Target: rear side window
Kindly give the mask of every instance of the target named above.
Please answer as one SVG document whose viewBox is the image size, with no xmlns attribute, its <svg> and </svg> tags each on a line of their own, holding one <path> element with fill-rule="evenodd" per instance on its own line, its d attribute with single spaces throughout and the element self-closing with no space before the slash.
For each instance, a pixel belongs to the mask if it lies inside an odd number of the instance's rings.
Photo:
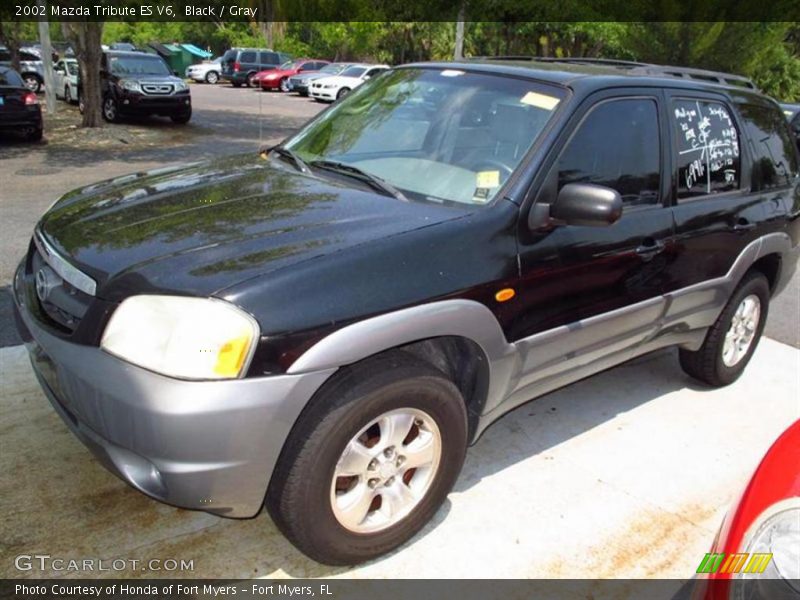
<svg viewBox="0 0 800 600">
<path fill-rule="evenodd" d="M 260 52 L 260 60 L 261 64 L 268 65 L 276 65 L 280 63 L 280 60 L 278 54 L 274 52 Z"/>
<path fill-rule="evenodd" d="M 790 136 L 786 121 L 780 111 L 764 106 L 749 104 L 740 104 L 739 109 L 744 119 L 744 125 L 748 134 L 753 152 L 752 180 L 752 189 L 756 191 L 789 185 L 798 169 L 797 160 L 794 148 L 795 142 Z"/>
<path fill-rule="evenodd" d="M 25 86 L 20 76 L 15 71 L 11 70 L 0 70 L 0 85 L 21 87 Z"/>
<path fill-rule="evenodd" d="M 619 192 L 625 204 L 630 206 L 656 204 L 660 201 L 660 141 L 657 103 L 650 99 L 621 99 L 604 102 L 593 108 L 581 124 L 560 157 L 558 165 L 558 190 L 568 183 L 590 183 L 613 188 Z"/>
<path fill-rule="evenodd" d="M 252 63 L 256 62 L 256 53 L 251 51 L 241 52 L 239 58 L 239 62 L 244 63 Z"/>
<path fill-rule="evenodd" d="M 727 107 L 719 102 L 703 100 L 679 99 L 673 101 L 673 125 L 677 142 L 678 198 L 681 199 L 735 190 L 740 188 L 740 148 L 738 131 Z"/>
</svg>

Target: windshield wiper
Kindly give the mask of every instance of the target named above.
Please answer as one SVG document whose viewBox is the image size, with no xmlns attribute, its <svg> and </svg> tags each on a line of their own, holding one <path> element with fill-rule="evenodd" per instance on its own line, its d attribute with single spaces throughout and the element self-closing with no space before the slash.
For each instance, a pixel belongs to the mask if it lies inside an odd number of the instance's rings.
<svg viewBox="0 0 800 600">
<path fill-rule="evenodd" d="M 343 174 L 348 175 L 366 183 L 375 189 L 387 195 L 403 201 L 409 201 L 403 193 L 383 179 L 377 176 L 367 172 L 353 165 L 337 161 L 323 160 L 314 160 L 309 164 L 313 167 Z"/>
<path fill-rule="evenodd" d="M 261 150 L 262 153 L 266 152 L 267 155 L 275 153 L 282 157 L 288 158 L 300 172 L 310 174 L 311 172 L 310 168 L 298 154 L 291 150 L 281 145 L 277 145 Z"/>
</svg>

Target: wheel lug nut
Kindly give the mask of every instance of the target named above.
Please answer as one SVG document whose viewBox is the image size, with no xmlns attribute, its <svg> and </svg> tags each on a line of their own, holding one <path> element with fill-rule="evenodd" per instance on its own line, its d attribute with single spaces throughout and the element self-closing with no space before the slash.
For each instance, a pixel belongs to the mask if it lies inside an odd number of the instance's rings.
<svg viewBox="0 0 800 600">
<path fill-rule="evenodd" d="M 390 458 L 393 456 L 394 452 L 394 451 L 393 447 L 389 447 L 384 450 L 384 456 L 388 458 Z"/>
<path fill-rule="evenodd" d="M 377 464 L 378 464 L 376 459 L 372 459 L 368 465 L 367 469 L 368 468 L 370 470 L 374 470 L 377 468 Z"/>
<path fill-rule="evenodd" d="M 379 479 L 375 478 L 373 478 L 368 480 L 368 486 L 373 489 L 377 487 L 380 483 Z"/>
<path fill-rule="evenodd" d="M 405 457 L 401 456 L 399 456 L 396 461 L 396 466 L 399 467 L 405 462 Z"/>
</svg>

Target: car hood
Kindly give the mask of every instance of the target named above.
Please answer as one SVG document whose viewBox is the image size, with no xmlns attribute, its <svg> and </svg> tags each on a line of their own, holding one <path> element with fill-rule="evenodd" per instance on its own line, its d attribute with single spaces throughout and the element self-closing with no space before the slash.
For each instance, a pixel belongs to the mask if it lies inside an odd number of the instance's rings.
<svg viewBox="0 0 800 600">
<path fill-rule="evenodd" d="M 430 203 L 402 201 L 376 193 L 356 182 L 301 174 L 286 164 L 247 155 L 129 175 L 85 187 L 67 194 L 44 215 L 37 228 L 58 252 L 97 281 L 98 296 L 116 302 L 133 293 L 169 293 L 209 295 L 245 280 L 347 248 L 461 217 L 469 212 L 468 208 L 446 207 Z"/>
</svg>

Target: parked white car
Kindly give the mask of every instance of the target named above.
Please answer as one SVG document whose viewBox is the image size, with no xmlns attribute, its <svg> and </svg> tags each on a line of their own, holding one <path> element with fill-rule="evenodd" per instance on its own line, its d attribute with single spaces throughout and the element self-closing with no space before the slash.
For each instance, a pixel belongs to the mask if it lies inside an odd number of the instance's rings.
<svg viewBox="0 0 800 600">
<path fill-rule="evenodd" d="M 78 101 L 78 87 L 79 69 L 77 60 L 70 58 L 64 58 L 55 63 L 53 70 L 55 90 L 56 98 L 65 100 L 68 103 L 74 103 Z"/>
<path fill-rule="evenodd" d="M 348 67 L 338 75 L 318 79 L 312 82 L 309 88 L 309 95 L 317 101 L 331 102 L 345 95 L 382 71 L 389 69 L 388 65 L 377 65 L 359 64 Z"/>
<path fill-rule="evenodd" d="M 216 84 L 219 80 L 222 67 L 221 66 L 222 57 L 217 57 L 211 61 L 192 65 L 187 68 L 185 74 L 186 78 L 199 82 L 204 82 L 212 84 Z"/>
</svg>

